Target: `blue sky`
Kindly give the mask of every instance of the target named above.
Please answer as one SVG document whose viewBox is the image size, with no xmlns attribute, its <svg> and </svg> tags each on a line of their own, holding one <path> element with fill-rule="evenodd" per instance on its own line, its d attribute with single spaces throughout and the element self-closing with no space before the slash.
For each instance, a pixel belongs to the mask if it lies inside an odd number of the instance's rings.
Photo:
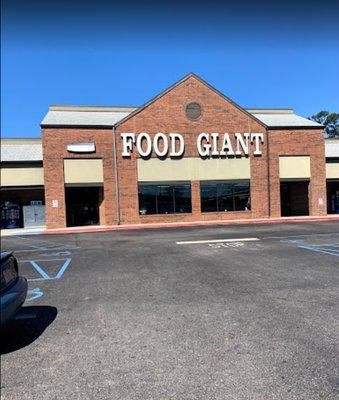
<svg viewBox="0 0 339 400">
<path fill-rule="evenodd" d="M 81 1 L 4 0 L 2 4 L 2 38 L 1 111 L 1 136 L 6 137 L 40 136 L 39 124 L 50 104 L 93 105 L 141 105 L 189 72 L 195 72 L 226 95 L 244 107 L 293 107 L 298 114 L 308 116 L 322 109 L 339 112 L 339 30 L 337 26 L 339 8 L 331 2 L 295 2 L 239 1 L 236 6 L 224 1 L 194 2 L 138 2 L 128 1 L 126 5 L 118 5 L 113 1 Z"/>
</svg>

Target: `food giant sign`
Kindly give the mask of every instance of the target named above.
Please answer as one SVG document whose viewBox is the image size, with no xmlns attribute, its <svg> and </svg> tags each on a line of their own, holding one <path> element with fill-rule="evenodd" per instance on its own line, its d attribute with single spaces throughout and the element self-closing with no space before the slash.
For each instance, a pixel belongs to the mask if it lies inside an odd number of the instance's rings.
<svg viewBox="0 0 339 400">
<path fill-rule="evenodd" d="M 261 146 L 263 142 L 263 133 L 235 133 L 235 146 L 233 146 L 228 133 L 221 135 L 217 133 L 200 133 L 197 138 L 196 144 L 199 155 L 203 157 L 214 156 L 236 156 L 249 155 L 249 146 L 254 146 L 253 154 L 257 156 L 262 155 Z M 168 155 L 171 157 L 179 157 L 184 154 L 185 144 L 183 136 L 179 133 L 170 133 L 168 136 L 163 133 L 157 133 L 153 138 L 147 133 L 143 132 L 137 135 L 134 133 L 121 133 L 122 143 L 122 157 L 130 157 L 134 146 L 141 157 L 147 157 L 151 155 L 153 149 L 158 157 L 165 157 Z"/>
</svg>

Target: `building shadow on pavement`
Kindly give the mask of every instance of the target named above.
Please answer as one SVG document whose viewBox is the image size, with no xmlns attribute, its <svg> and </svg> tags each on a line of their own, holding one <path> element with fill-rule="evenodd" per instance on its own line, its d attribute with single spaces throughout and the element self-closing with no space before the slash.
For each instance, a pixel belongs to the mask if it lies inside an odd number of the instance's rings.
<svg viewBox="0 0 339 400">
<path fill-rule="evenodd" d="M 57 308 L 50 306 L 29 306 L 27 307 L 23 307 L 14 319 L 7 325 L 5 327 L 1 327 L 0 332 L 0 354 L 7 354 L 18 350 L 33 343 L 55 319 L 57 315 Z"/>
</svg>

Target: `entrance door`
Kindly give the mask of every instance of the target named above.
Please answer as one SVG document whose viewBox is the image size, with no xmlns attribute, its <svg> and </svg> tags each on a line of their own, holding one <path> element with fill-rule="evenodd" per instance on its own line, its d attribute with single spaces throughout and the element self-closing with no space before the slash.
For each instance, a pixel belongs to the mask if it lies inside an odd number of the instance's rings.
<svg viewBox="0 0 339 400">
<path fill-rule="evenodd" d="M 302 216 L 309 215 L 309 204 L 308 193 L 309 181 L 293 181 L 287 182 L 285 181 L 280 184 L 281 210 L 281 216 Z"/>
<path fill-rule="evenodd" d="M 29 205 L 23 207 L 24 228 L 25 227 L 30 227 L 41 226 L 45 225 L 45 206 L 43 205 Z"/>
<path fill-rule="evenodd" d="M 74 226 L 97 225 L 99 224 L 99 187 L 65 187 L 66 206 L 66 210 L 67 226 Z"/>
<path fill-rule="evenodd" d="M 328 199 L 327 203 L 328 207 L 328 213 L 331 214 L 339 214 L 339 180 L 337 181 L 327 181 L 327 195 Z"/>
</svg>

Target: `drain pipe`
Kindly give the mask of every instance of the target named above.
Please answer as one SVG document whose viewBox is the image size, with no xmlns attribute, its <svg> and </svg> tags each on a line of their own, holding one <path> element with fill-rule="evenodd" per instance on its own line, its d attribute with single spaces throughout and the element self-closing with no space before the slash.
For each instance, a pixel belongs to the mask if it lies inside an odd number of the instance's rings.
<svg viewBox="0 0 339 400">
<path fill-rule="evenodd" d="M 271 186 L 270 167 L 270 156 L 269 137 L 269 131 L 266 127 L 267 148 L 267 164 L 268 182 L 268 217 L 271 218 Z"/>
<path fill-rule="evenodd" d="M 114 169 L 115 181 L 116 201 L 116 215 L 117 225 L 120 225 L 120 202 L 119 197 L 120 197 L 119 193 L 118 174 L 117 152 L 116 139 L 116 133 L 115 126 L 113 126 L 113 151 Z"/>
</svg>

